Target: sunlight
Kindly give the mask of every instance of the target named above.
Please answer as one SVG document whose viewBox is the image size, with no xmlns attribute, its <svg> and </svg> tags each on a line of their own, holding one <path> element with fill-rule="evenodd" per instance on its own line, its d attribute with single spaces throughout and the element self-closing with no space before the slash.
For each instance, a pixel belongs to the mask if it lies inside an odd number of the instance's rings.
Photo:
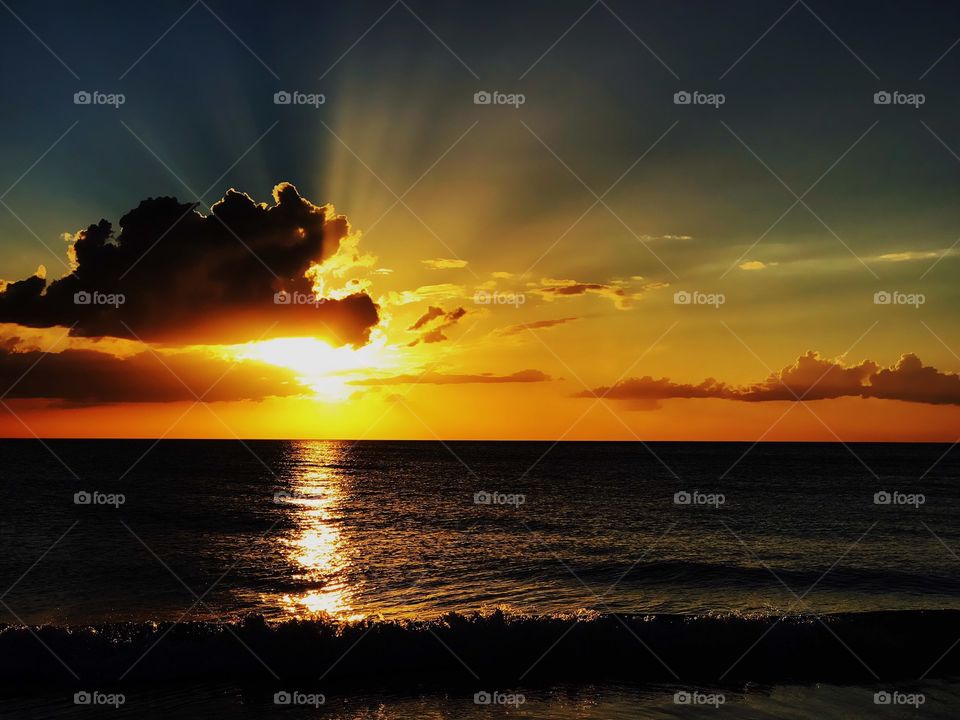
<svg viewBox="0 0 960 720">
<path fill-rule="evenodd" d="M 363 616 L 350 612 L 350 591 L 344 578 L 348 565 L 343 541 L 335 517 L 342 500 L 338 477 L 321 467 L 330 460 L 324 455 L 330 447 L 300 444 L 298 448 L 299 461 L 304 469 L 284 502 L 292 507 L 298 528 L 295 533 L 281 541 L 289 558 L 298 570 L 297 579 L 323 587 L 302 593 L 282 595 L 281 601 L 287 613 L 299 617 L 320 613 L 352 620 Z"/>
<path fill-rule="evenodd" d="M 350 380 L 366 377 L 375 372 L 397 367 L 398 360 L 395 348 L 387 345 L 385 333 L 374 331 L 368 344 L 356 349 L 349 346 L 334 347 L 323 341 L 315 338 L 279 338 L 229 347 L 227 355 L 236 360 L 256 360 L 291 369 L 310 387 L 319 399 L 335 402 L 345 400 L 358 389 L 346 383 Z"/>
</svg>

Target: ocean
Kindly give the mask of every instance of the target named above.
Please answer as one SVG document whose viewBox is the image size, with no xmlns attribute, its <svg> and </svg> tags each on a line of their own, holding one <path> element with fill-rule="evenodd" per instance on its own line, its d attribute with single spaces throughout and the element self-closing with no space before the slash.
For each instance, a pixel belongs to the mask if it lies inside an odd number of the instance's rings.
<svg viewBox="0 0 960 720">
<path fill-rule="evenodd" d="M 919 444 L 237 441 L 154 441 L 0 440 L 0 539 L 0 717 L 84 717 L 108 707 L 119 717 L 265 717 L 408 718 L 860 717 L 953 717 L 960 713 L 960 490 L 957 485 L 960 456 L 945 445 Z"/>
</svg>

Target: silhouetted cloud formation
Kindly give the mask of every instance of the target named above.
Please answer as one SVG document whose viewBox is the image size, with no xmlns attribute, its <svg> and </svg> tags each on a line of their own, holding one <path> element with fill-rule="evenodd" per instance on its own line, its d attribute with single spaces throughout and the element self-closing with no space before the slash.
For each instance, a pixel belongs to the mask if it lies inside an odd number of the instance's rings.
<svg viewBox="0 0 960 720">
<path fill-rule="evenodd" d="M 434 319 L 443 315 L 444 311 L 439 307 L 429 305 L 427 311 L 415 321 L 412 325 L 408 327 L 408 330 L 413 331 L 418 330 Z"/>
<path fill-rule="evenodd" d="M 698 385 L 678 383 L 664 377 L 657 379 L 650 376 L 624 379 L 614 385 L 577 393 L 576 397 L 602 397 L 630 402 L 637 408 L 656 408 L 656 401 L 675 398 L 716 398 L 748 402 L 814 400 L 848 397 L 874 398 L 933 404 L 960 404 L 960 375 L 942 372 L 931 366 L 925 366 L 915 354 L 905 354 L 889 369 L 867 359 L 855 365 L 845 365 L 840 361 L 821 358 L 815 351 L 808 351 L 795 362 L 760 382 L 745 386 L 735 386 L 709 378 Z"/>
<path fill-rule="evenodd" d="M 445 334 L 446 330 L 454 326 L 467 312 L 463 307 L 459 307 L 454 310 L 447 312 L 438 307 L 429 306 L 427 311 L 414 323 L 407 329 L 411 331 L 422 331 L 418 338 L 410 342 L 408 346 L 412 347 L 421 342 L 426 343 L 435 343 L 449 339 Z"/>
<path fill-rule="evenodd" d="M 625 310 L 633 307 L 634 301 L 638 300 L 651 291 L 667 287 L 668 283 L 656 282 L 644 282 L 638 287 L 634 287 L 632 283 L 625 280 L 614 280 L 607 283 L 583 282 L 570 279 L 564 279 L 542 278 L 539 287 L 531 284 L 532 288 L 529 292 L 540 296 L 545 300 L 550 301 L 558 298 L 584 296 L 589 294 L 605 297 L 611 300 L 617 309 Z M 631 281 L 643 281 L 642 277 L 633 277 Z"/>
<path fill-rule="evenodd" d="M 71 349 L 47 353 L 37 350 L 19 350 L 15 337 L 0 344 L 0 386 L 10 388 L 5 397 L 9 399 L 47 399 L 71 406 L 118 403 L 159 403 L 203 400 L 207 402 L 244 400 L 262 400 L 268 397 L 309 394 L 310 390 L 299 382 L 292 370 L 254 361 L 231 361 L 198 351 L 166 353 L 158 356 L 146 351 L 124 358 L 92 350 Z"/>
<path fill-rule="evenodd" d="M 120 219 L 118 235 L 106 219 L 79 232 L 70 253 L 76 267 L 71 274 L 49 283 L 39 274 L 7 285 L 0 294 L 0 321 L 33 327 L 72 326 L 72 335 L 122 337 L 172 343 L 233 343 L 280 336 L 321 336 L 339 344 L 364 344 L 380 318 L 377 305 L 363 291 L 314 303 L 310 280 L 303 276 L 310 267 L 332 256 L 351 232 L 346 218 L 327 205 L 317 206 L 300 196 L 295 186 L 285 182 L 274 187 L 272 206 L 256 202 L 245 194 L 230 189 L 205 217 L 190 203 L 181 203 L 170 197 L 148 198 Z M 275 292 L 286 291 L 277 303 Z"/>
<path fill-rule="evenodd" d="M 490 373 L 470 374 L 447 374 L 436 372 L 428 372 L 422 375 L 407 374 L 380 378 L 372 378 L 349 381 L 351 385 L 372 386 L 415 384 L 448 385 L 453 384 L 488 384 L 511 383 L 530 383 L 551 381 L 553 379 L 541 371 L 533 369 L 527 369 L 507 375 L 495 375 Z"/>
<path fill-rule="evenodd" d="M 497 335 L 505 336 L 523 334 L 530 330 L 547 329 L 578 320 L 578 317 L 565 317 L 563 318 L 539 320 L 528 323 L 522 323 L 501 328 L 496 331 Z"/>
</svg>

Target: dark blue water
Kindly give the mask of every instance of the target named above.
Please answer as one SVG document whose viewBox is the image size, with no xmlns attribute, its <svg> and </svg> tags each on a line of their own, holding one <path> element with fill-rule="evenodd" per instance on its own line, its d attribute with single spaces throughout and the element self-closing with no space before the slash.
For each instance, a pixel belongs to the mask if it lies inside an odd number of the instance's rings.
<svg viewBox="0 0 960 720">
<path fill-rule="evenodd" d="M 443 717 L 469 717 L 490 707 L 456 704 L 481 689 L 527 688 L 531 703 L 511 710 L 522 713 L 542 702 L 549 717 L 609 717 L 662 706 L 669 713 L 746 711 L 758 696 L 743 683 L 762 683 L 763 713 L 777 693 L 809 694 L 806 683 L 853 684 L 825 704 L 872 713 L 903 711 L 873 704 L 876 690 L 925 686 L 932 696 L 925 713 L 951 696 L 958 661 L 950 647 L 960 636 L 960 493 L 956 482 L 960 460 L 943 445 L 539 443 L 72 441 L 2 441 L 0 445 L 1 553 L 0 558 L 0 667 L 21 713 L 44 707 L 50 686 L 126 688 L 130 696 L 172 683 L 320 687 L 330 696 L 356 699 L 369 692 L 401 692 L 399 717 L 412 716 L 410 691 L 453 694 Z M 724 687 L 730 701 L 718 709 L 676 705 L 673 693 L 688 687 Z M 619 699 L 599 714 L 557 700 L 551 687 L 578 688 L 599 708 L 611 696 Z M 246 693 L 237 702 L 257 707 L 259 693 Z M 337 711 L 365 717 L 362 703 Z M 41 699 L 18 697 L 32 682 Z"/>
</svg>

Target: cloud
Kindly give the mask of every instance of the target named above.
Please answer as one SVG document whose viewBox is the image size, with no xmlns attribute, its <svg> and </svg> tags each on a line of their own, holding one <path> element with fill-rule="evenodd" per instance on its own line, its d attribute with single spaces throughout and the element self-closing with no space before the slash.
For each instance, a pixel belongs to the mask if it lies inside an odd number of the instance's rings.
<svg viewBox="0 0 960 720">
<path fill-rule="evenodd" d="M 310 389 L 300 383 L 292 370 L 254 361 L 235 362 L 200 351 L 165 353 L 159 356 L 147 351 L 123 358 L 94 350 L 76 349 L 47 353 L 37 350 L 19 350 L 17 338 L 0 343 L 0 386 L 10 389 L 5 397 L 9 399 L 38 399 L 55 400 L 60 406 L 78 406 L 91 404 L 193 402 L 200 396 L 206 402 L 250 400 L 260 401 L 268 397 L 308 394 Z"/>
<path fill-rule="evenodd" d="M 651 290 L 667 287 L 668 283 L 654 282 L 646 283 L 638 289 L 634 289 L 625 281 L 616 280 L 605 283 L 582 282 L 576 280 L 543 278 L 538 286 L 531 284 L 533 288 L 530 292 L 538 295 L 549 301 L 559 298 L 581 296 L 593 294 L 609 298 L 617 309 L 628 309 L 633 306 L 633 302 L 639 299 Z"/>
<path fill-rule="evenodd" d="M 931 251 L 907 251 L 882 254 L 871 259 L 874 261 L 895 263 L 925 260 L 930 260 L 958 254 L 960 250 L 953 248 Z"/>
<path fill-rule="evenodd" d="M 626 402 L 631 409 L 654 409 L 659 407 L 657 400 L 681 398 L 716 398 L 735 399 L 732 389 L 725 384 L 709 378 L 697 385 L 677 383 L 664 377 L 656 379 L 650 375 L 637 378 L 629 378 L 618 382 L 614 385 L 601 387 L 576 393 L 574 397 L 587 398 L 604 398 Z"/>
<path fill-rule="evenodd" d="M 849 366 L 838 360 L 825 359 L 813 351 L 808 351 L 794 363 L 771 375 L 763 381 L 744 386 L 735 386 L 710 378 L 697 385 L 678 383 L 664 377 L 657 379 L 647 376 L 622 380 L 614 385 L 577 393 L 576 397 L 589 398 L 600 396 L 633 403 L 638 407 L 656 406 L 656 401 L 677 398 L 715 398 L 747 402 L 817 400 L 851 397 L 873 398 L 932 404 L 960 404 L 960 375 L 942 372 L 931 366 L 925 366 L 915 354 L 904 354 L 894 366 L 885 369 L 869 359 Z"/>
<path fill-rule="evenodd" d="M 399 293 L 392 290 L 378 300 L 380 304 L 393 306 L 409 304 L 419 302 L 440 302 L 444 300 L 464 297 L 466 291 L 463 286 L 449 283 L 438 284 L 422 286 L 414 290 L 405 290 Z"/>
<path fill-rule="evenodd" d="M 918 357 L 913 353 L 903 355 L 894 367 L 880 370 L 871 376 L 869 396 L 878 398 L 893 399 L 932 404 L 960 404 L 960 375 L 949 373 L 943 373 L 931 366 L 924 366 Z"/>
<path fill-rule="evenodd" d="M 445 313 L 442 308 L 434 306 L 429 306 L 427 311 L 410 326 L 407 330 L 418 330 L 431 321 L 436 318 L 441 316 Z"/>
<path fill-rule="evenodd" d="M 578 317 L 563 317 L 563 318 L 540 320 L 528 323 L 523 323 L 502 328 L 496 331 L 495 334 L 504 336 L 524 334 L 529 330 L 546 329 L 578 320 Z"/>
<path fill-rule="evenodd" d="M 777 264 L 778 263 L 766 263 L 756 260 L 750 260 L 739 264 L 738 267 L 743 270 L 750 271 L 762 270 Z"/>
<path fill-rule="evenodd" d="M 428 344 L 448 340 L 444 332 L 453 326 L 468 313 L 463 307 L 459 307 L 454 310 L 447 312 L 438 307 L 431 306 L 415 323 L 408 328 L 409 332 L 423 330 L 418 338 L 407 344 L 410 348 L 421 342 Z"/>
<path fill-rule="evenodd" d="M 453 269 L 458 269 L 466 267 L 467 261 L 459 259 L 441 258 L 437 258 L 435 259 L 431 259 L 421 260 L 421 263 L 434 270 Z"/>
<path fill-rule="evenodd" d="M 321 336 L 340 344 L 363 345 L 379 319 L 378 308 L 366 293 L 358 291 L 314 304 L 275 304 L 273 295 L 280 290 L 312 296 L 312 283 L 306 272 L 334 256 L 337 272 L 350 265 L 373 262 L 356 252 L 348 221 L 329 205 L 317 206 L 300 196 L 293 184 L 281 183 L 274 188 L 272 205 L 257 203 L 246 194 L 230 189 L 205 217 L 190 203 L 181 203 L 171 197 L 147 198 L 119 220 L 119 234 L 106 219 L 76 233 L 68 254 L 76 263 L 74 271 L 50 283 L 40 274 L 7 284 L 0 293 L 0 321 L 32 327 L 68 326 L 73 335 L 92 337 L 137 337 L 154 342 L 211 344 L 249 341 L 264 336 Z M 124 296 L 123 304 L 76 304 L 76 293 Z M 339 253 L 343 242 L 349 254 Z"/>
<path fill-rule="evenodd" d="M 514 275 L 513 273 L 505 271 L 496 271 L 491 274 L 492 278 L 501 279 L 508 279 L 513 277 Z"/>
<path fill-rule="evenodd" d="M 648 235 L 643 235 L 639 238 L 645 242 L 666 241 L 688 241 L 693 239 L 693 236 L 680 234 L 666 234 L 658 236 Z"/>
<path fill-rule="evenodd" d="M 487 384 L 548 382 L 553 379 L 541 371 L 533 369 L 527 369 L 507 375 L 495 375 L 491 373 L 469 374 L 447 374 L 436 372 L 428 372 L 422 375 L 416 375 L 410 374 L 379 378 L 372 378 L 349 381 L 351 385 L 377 386 L 415 384 L 447 385 L 456 384 Z"/>
</svg>

